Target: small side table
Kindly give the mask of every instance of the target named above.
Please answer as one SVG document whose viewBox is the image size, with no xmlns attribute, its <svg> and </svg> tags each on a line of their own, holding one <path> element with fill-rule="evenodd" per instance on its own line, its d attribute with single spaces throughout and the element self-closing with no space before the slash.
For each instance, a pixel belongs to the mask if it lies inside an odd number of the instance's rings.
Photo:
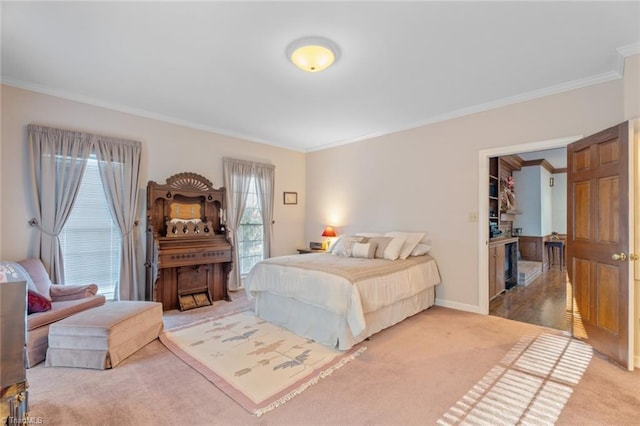
<svg viewBox="0 0 640 426">
<path fill-rule="evenodd" d="M 299 248 L 297 250 L 299 254 L 319 253 L 326 253 L 326 250 L 318 249 Z"/>
<path fill-rule="evenodd" d="M 545 246 L 547 250 L 549 265 L 550 270 L 552 265 L 555 257 L 555 249 L 559 249 L 559 256 L 560 270 L 563 271 L 564 260 L 565 242 L 562 240 L 550 240 L 545 242 Z"/>
</svg>

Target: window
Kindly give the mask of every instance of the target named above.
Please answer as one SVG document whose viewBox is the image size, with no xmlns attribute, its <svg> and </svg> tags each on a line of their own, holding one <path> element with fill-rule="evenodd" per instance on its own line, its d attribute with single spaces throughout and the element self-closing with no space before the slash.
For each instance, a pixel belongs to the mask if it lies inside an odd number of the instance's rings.
<svg viewBox="0 0 640 426">
<path fill-rule="evenodd" d="M 251 178 L 244 211 L 239 228 L 238 237 L 238 252 L 241 275 L 246 275 L 257 262 L 263 260 L 264 256 L 263 243 L 264 245 L 264 232 L 259 200 L 257 195 L 255 178 Z"/>
<path fill-rule="evenodd" d="M 60 240 L 64 261 L 65 281 L 69 284 L 79 284 L 96 283 L 99 288 L 99 293 L 104 295 L 108 299 L 113 299 L 116 285 L 119 279 L 120 265 L 121 235 L 117 226 L 113 223 L 102 185 L 96 158 L 92 156 L 88 161 L 76 201 L 68 219 L 60 235 Z"/>
</svg>

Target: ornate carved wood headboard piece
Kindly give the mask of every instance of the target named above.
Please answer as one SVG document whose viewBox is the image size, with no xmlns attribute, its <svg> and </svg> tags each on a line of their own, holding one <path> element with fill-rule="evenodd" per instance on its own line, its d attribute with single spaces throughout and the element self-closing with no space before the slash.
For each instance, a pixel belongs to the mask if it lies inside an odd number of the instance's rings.
<svg viewBox="0 0 640 426">
<path fill-rule="evenodd" d="M 215 189 L 210 181 L 204 177 L 195 173 L 184 172 L 174 175 L 167 179 L 165 185 L 150 181 L 147 188 L 147 230 L 161 237 L 188 237 L 192 238 L 207 237 L 218 234 L 224 234 L 224 214 L 225 192 L 224 188 Z"/>
</svg>

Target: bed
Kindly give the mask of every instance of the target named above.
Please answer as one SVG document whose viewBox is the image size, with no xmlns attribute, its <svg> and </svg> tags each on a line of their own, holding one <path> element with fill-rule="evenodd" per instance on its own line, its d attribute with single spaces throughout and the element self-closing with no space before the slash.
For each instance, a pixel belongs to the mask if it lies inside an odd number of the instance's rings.
<svg viewBox="0 0 640 426">
<path fill-rule="evenodd" d="M 299 335 L 305 336 L 325 345 L 345 350 L 374 334 L 432 306 L 435 300 L 435 287 L 441 280 L 435 259 L 427 254 L 400 256 L 385 256 L 375 242 L 369 242 L 381 237 L 364 238 L 339 252 L 295 255 L 276 257 L 264 260 L 255 265 L 245 279 L 245 289 L 249 298 L 255 300 L 255 314 L 263 319 L 282 326 Z M 363 252 L 359 246 L 368 246 L 368 255 L 357 255 Z"/>
</svg>

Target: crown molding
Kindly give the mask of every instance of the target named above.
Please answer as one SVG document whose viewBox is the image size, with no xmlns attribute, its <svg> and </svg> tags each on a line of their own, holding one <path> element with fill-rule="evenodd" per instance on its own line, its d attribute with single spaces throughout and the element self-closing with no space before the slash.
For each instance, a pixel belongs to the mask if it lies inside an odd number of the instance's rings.
<svg viewBox="0 0 640 426">
<path fill-rule="evenodd" d="M 545 159 L 539 159 L 535 160 L 527 160 L 522 163 L 522 167 L 533 166 L 539 166 L 544 168 L 552 174 L 556 174 L 567 173 L 567 168 L 554 168 L 552 164 Z"/>
<path fill-rule="evenodd" d="M 637 42 L 624 46 L 623 46 L 616 49 L 621 56 L 626 57 L 640 54 L 640 41 Z"/>
<path fill-rule="evenodd" d="M 251 142 L 268 145 L 303 153 L 313 152 L 328 149 L 409 130 L 507 106 L 611 81 L 622 78 L 624 70 L 624 58 L 640 53 L 640 42 L 616 48 L 618 55 L 615 70 L 525 93 L 441 114 L 397 128 L 388 130 L 381 130 L 309 148 L 291 146 L 277 141 L 269 141 L 259 138 L 249 136 L 225 129 L 216 128 L 140 109 L 130 107 L 47 87 L 17 80 L 2 78 L 0 83 L 5 85 L 104 108 L 207 132 L 240 139 Z"/>
<path fill-rule="evenodd" d="M 516 154 L 501 156 L 500 160 L 506 167 L 508 169 L 512 171 L 521 169 L 525 162 L 520 156 Z"/>
<path fill-rule="evenodd" d="M 608 72 L 572 81 L 542 89 L 529 92 L 514 96 L 493 101 L 435 116 L 423 121 L 415 122 L 407 126 L 393 130 L 387 131 L 380 131 L 371 133 L 357 137 L 322 145 L 307 149 L 306 152 L 313 152 L 358 142 L 399 132 L 410 130 L 437 123 L 503 107 L 523 102 L 557 94 L 619 79 L 622 75 L 615 71 Z"/>
<path fill-rule="evenodd" d="M 2 78 L 0 84 L 9 86 L 50 96 L 81 103 L 114 111 L 172 124 L 192 129 L 198 130 L 223 136 L 235 138 L 250 142 L 277 147 L 297 152 L 304 152 L 303 148 L 292 147 L 285 144 L 272 141 L 268 141 L 258 138 L 252 137 L 225 129 L 216 128 L 185 120 L 123 105 L 109 102 L 95 98 L 74 94 L 63 90 L 55 89 L 46 86 L 29 83 L 17 80 Z"/>
<path fill-rule="evenodd" d="M 625 58 L 636 55 L 640 55 L 640 41 L 635 43 L 634 43 L 617 48 L 616 50 L 618 54 L 616 58 L 616 65 L 615 63 L 616 72 L 622 77 L 624 74 Z"/>
<path fill-rule="evenodd" d="M 535 160 L 531 160 L 525 161 L 522 163 L 522 167 L 531 166 L 540 166 L 542 167 L 551 173 L 554 173 L 554 167 L 545 159 L 539 159 Z"/>
</svg>

